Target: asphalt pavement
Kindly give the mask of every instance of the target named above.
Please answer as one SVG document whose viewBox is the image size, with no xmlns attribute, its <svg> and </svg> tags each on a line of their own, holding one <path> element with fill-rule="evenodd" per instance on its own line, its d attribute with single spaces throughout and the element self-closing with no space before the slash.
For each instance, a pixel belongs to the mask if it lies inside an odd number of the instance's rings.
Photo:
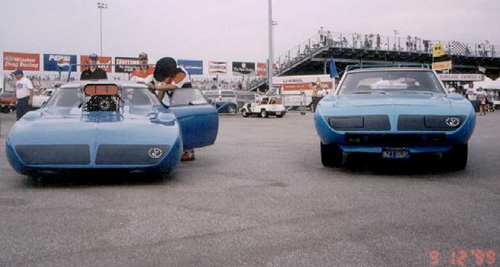
<svg viewBox="0 0 500 267">
<path fill-rule="evenodd" d="M 439 161 L 419 162 L 364 162 L 337 169 L 324 168 L 320 161 L 319 141 L 314 128 L 312 115 L 287 114 L 283 119 L 243 118 L 239 116 L 221 116 L 219 134 L 216 145 L 196 150 L 196 161 L 182 163 L 171 175 L 154 179 L 138 175 L 120 176 L 111 173 L 83 176 L 59 177 L 45 182 L 16 174 L 5 160 L 5 142 L 7 134 L 15 119 L 13 114 L 1 114 L 0 159 L 0 266 L 317 266 L 500 266 L 500 202 L 500 111 L 478 117 L 476 130 L 469 144 L 469 165 L 465 171 L 449 172 L 439 167 Z"/>
</svg>

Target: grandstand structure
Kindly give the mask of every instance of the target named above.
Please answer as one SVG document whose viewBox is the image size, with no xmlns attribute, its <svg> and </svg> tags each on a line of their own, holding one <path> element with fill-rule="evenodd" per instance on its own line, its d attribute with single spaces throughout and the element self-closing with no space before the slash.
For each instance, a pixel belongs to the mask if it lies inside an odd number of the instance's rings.
<svg viewBox="0 0 500 267">
<path fill-rule="evenodd" d="M 409 36 L 404 37 L 392 36 L 383 36 L 375 34 L 340 33 L 325 31 L 321 31 L 299 44 L 274 59 L 275 68 L 273 73 L 276 76 L 318 74 L 330 74 L 329 65 L 330 57 L 334 58 L 338 72 L 341 73 L 348 64 L 386 64 L 409 63 L 419 63 L 430 64 L 441 61 L 453 61 L 451 73 L 478 73 L 480 69 L 488 75 L 497 77 L 500 73 L 500 54 L 498 53 L 500 46 L 491 44 L 487 41 L 480 44 L 475 44 L 453 41 L 432 40 Z M 433 58 L 432 53 L 433 44 L 441 44 L 444 50 L 444 56 Z M 267 88 L 267 80 L 264 79 L 252 85 L 251 90 Z"/>
</svg>

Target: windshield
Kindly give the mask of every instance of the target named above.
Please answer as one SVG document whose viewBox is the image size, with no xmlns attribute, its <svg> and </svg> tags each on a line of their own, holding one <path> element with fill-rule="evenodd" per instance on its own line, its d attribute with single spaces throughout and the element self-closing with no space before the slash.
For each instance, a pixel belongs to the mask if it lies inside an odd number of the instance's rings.
<svg viewBox="0 0 500 267">
<path fill-rule="evenodd" d="M 57 89 L 47 103 L 45 108 L 81 108 L 82 103 L 83 95 L 83 91 L 79 88 L 65 88 L 63 89 Z M 150 107 L 154 105 L 160 105 L 157 99 L 148 89 L 142 88 L 124 87 L 121 91 L 121 96 L 124 102 L 124 106 L 135 107 Z M 84 98 L 87 99 L 83 101 L 88 101 L 87 97 Z"/>
<path fill-rule="evenodd" d="M 419 92 L 444 93 L 444 92 L 439 82 L 432 71 L 422 71 L 402 70 L 400 71 L 374 71 L 354 73 L 347 74 L 339 90 L 338 94 L 352 94 L 375 93 L 398 92 Z"/>
</svg>

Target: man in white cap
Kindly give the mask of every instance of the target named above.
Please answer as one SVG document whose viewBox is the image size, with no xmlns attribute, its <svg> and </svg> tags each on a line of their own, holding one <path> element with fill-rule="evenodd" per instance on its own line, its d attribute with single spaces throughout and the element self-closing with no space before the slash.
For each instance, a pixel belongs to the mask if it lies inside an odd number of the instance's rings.
<svg viewBox="0 0 500 267">
<path fill-rule="evenodd" d="M 13 105 L 17 100 L 16 111 L 16 117 L 18 121 L 23 115 L 29 111 L 29 107 L 32 105 L 33 95 L 33 90 L 34 88 L 32 82 L 28 78 L 24 77 L 22 69 L 17 69 L 11 73 L 17 81 L 15 87 L 16 91 L 14 99 L 12 102 Z"/>
</svg>

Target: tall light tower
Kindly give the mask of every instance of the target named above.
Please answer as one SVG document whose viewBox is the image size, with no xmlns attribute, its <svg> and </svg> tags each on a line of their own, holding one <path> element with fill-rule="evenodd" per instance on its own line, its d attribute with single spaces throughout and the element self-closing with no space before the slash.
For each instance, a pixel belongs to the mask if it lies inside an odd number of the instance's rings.
<svg viewBox="0 0 500 267">
<path fill-rule="evenodd" d="M 97 5 L 100 11 L 100 56 L 104 55 L 103 54 L 102 51 L 102 10 L 108 8 L 108 3 L 102 2 L 98 2 Z"/>
<path fill-rule="evenodd" d="M 273 73 L 273 60 L 274 56 L 273 55 L 273 26 L 274 24 L 272 18 L 272 0 L 268 0 L 268 30 L 269 38 L 268 42 L 269 46 L 269 55 L 267 67 L 268 74 L 267 72 L 268 78 L 268 89 L 270 90 L 272 89 Z"/>
</svg>

